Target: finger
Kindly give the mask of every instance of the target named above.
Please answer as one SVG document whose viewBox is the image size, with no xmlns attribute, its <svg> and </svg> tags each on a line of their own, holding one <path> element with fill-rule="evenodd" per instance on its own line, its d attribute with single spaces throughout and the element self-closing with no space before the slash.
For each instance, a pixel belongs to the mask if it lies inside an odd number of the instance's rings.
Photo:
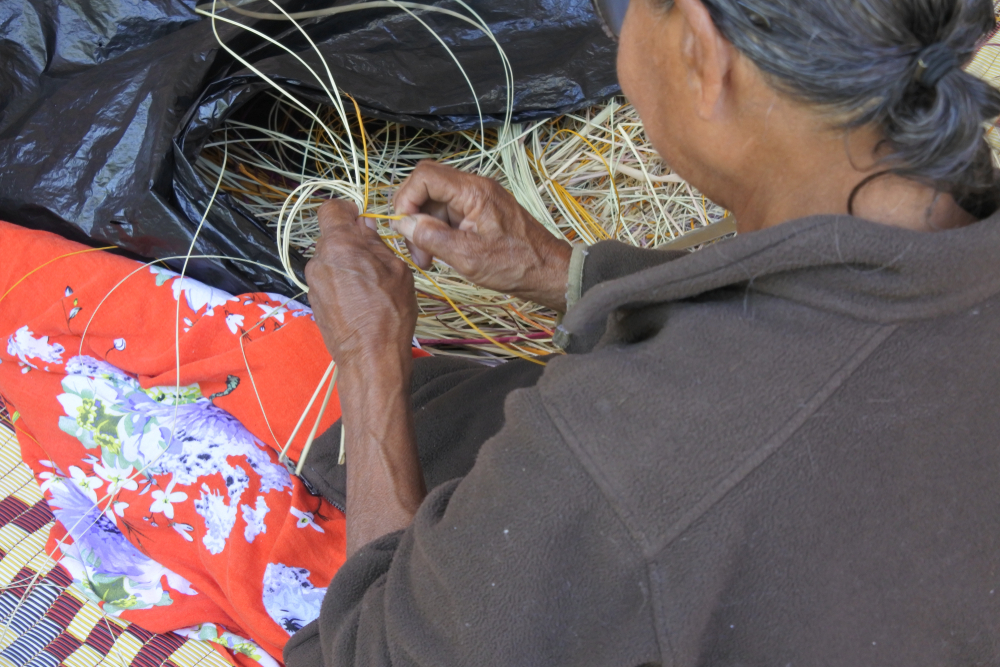
<svg viewBox="0 0 1000 667">
<path fill-rule="evenodd" d="M 376 230 L 378 229 L 359 224 L 360 238 L 364 240 L 366 249 L 385 263 L 397 261 L 405 264 L 405 262 Z"/>
<path fill-rule="evenodd" d="M 455 169 L 430 161 L 421 161 L 411 174 L 394 194 L 394 208 L 399 214 L 408 215 L 425 212 L 424 208 L 431 203 L 443 203 L 446 209 L 454 205 L 461 209 L 462 182 L 463 174 Z"/>
<path fill-rule="evenodd" d="M 451 218 L 448 203 L 436 201 L 429 201 L 422 206 L 419 212 L 435 217 L 452 226 L 457 226 L 456 223 L 460 223 L 461 219 L 455 220 Z"/>
<path fill-rule="evenodd" d="M 392 223 L 395 230 L 404 236 L 410 245 L 432 257 L 436 256 L 453 266 L 467 265 L 470 258 L 466 257 L 470 243 L 470 233 L 452 227 L 435 217 L 423 213 L 405 217 Z"/>
<path fill-rule="evenodd" d="M 350 253 L 359 251 L 363 254 L 373 254 L 379 257 L 383 262 L 394 257 L 393 252 L 386 246 L 376 228 L 366 224 L 366 218 L 356 217 L 348 223 L 344 222 L 347 208 L 335 213 L 336 217 L 334 221 L 326 220 L 323 232 L 317 241 L 314 259 L 321 259 L 325 263 L 340 265 Z"/>
<path fill-rule="evenodd" d="M 357 207 L 354 203 L 344 200 L 336 199 L 332 199 L 327 201 L 319 208 L 317 213 L 321 234 L 326 234 L 339 226 L 348 225 L 354 223 L 358 216 L 359 212 Z"/>
<path fill-rule="evenodd" d="M 369 229 L 377 232 L 377 222 L 375 218 L 365 217 L 360 217 L 355 221 L 361 226 L 366 227 Z"/>
<path fill-rule="evenodd" d="M 429 253 L 422 250 L 406 239 L 405 243 L 410 253 L 412 261 L 420 268 L 425 270 L 430 268 L 432 266 L 434 257 Z"/>
<path fill-rule="evenodd" d="M 363 217 L 357 219 L 357 235 L 356 239 L 360 242 L 359 246 L 366 248 L 367 251 L 373 253 L 384 260 L 397 257 L 393 251 L 379 233 L 377 226 L 365 224 Z"/>
</svg>

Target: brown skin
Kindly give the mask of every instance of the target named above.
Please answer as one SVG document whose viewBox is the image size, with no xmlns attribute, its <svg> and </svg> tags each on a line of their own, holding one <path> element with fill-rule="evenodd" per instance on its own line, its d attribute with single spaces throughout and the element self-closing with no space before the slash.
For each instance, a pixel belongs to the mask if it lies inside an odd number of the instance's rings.
<svg viewBox="0 0 1000 667">
<path fill-rule="evenodd" d="M 307 264 L 306 273 L 311 303 L 327 347 L 338 365 L 338 384 L 347 459 L 352 463 L 347 482 L 347 496 L 351 509 L 347 525 L 347 555 L 384 534 L 407 526 L 426 494 L 415 446 L 410 398 L 411 345 L 416 319 L 416 304 L 412 273 L 383 243 L 376 232 L 365 225 L 353 203 L 330 200 L 318 210 L 321 233 L 314 258 Z"/>
<path fill-rule="evenodd" d="M 832 122 L 815 109 L 787 98 L 769 85 L 760 71 L 720 34 L 700 0 L 679 0 L 667 11 L 655 0 L 636 0 L 631 3 L 621 36 L 618 64 L 620 85 L 641 116 L 649 139 L 671 167 L 710 198 L 734 213 L 740 233 L 767 228 L 794 219 L 816 214 L 848 214 L 847 203 L 854 187 L 869 175 L 886 168 L 876 164 L 879 135 L 874 128 L 862 128 L 849 133 L 831 128 Z M 863 187 L 855 201 L 854 214 L 872 221 L 922 231 L 955 227 L 974 221 L 948 196 L 936 192 L 933 188 L 897 177 L 886 176 Z"/>
<path fill-rule="evenodd" d="M 632 0 L 622 33 L 618 64 L 620 85 L 643 119 L 649 139 L 676 173 L 735 214 L 741 234 L 813 214 L 847 214 L 847 202 L 857 183 L 885 166 L 876 164 L 879 133 L 868 127 L 846 133 L 832 128 L 830 118 L 773 90 L 756 67 L 721 36 L 700 0 L 679 0 L 667 11 L 655 0 Z M 410 345 L 417 313 L 410 270 L 386 248 L 349 203 L 329 202 L 319 210 L 322 236 L 306 272 L 312 303 L 327 346 L 339 366 L 339 388 L 351 474 L 348 478 L 347 554 L 384 534 L 408 526 L 426 492 L 415 448 L 409 393 L 411 369 Z M 407 217 L 392 224 L 406 239 L 418 264 L 427 267 L 436 255 L 477 284 L 563 310 L 571 246 L 551 235 L 496 183 L 431 163 L 421 163 L 396 194 L 395 209 Z M 924 231 L 957 227 L 974 221 L 947 195 L 899 177 L 883 177 L 865 186 L 855 201 L 854 214 L 878 223 Z"/>
<path fill-rule="evenodd" d="M 463 173 L 430 161 L 421 162 L 396 193 L 394 204 L 397 213 L 408 216 L 394 223 L 394 228 L 406 238 L 415 260 L 423 268 L 429 267 L 435 255 L 440 256 L 464 277 L 478 285 L 533 301 L 562 312 L 566 306 L 566 275 L 572 250 L 569 243 L 552 235 L 519 204 L 512 195 L 492 180 Z"/>
</svg>

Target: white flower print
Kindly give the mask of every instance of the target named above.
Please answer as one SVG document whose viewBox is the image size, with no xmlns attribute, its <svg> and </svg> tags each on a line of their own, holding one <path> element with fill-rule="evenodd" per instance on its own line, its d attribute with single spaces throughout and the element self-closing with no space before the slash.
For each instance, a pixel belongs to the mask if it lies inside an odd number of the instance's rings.
<svg viewBox="0 0 1000 667">
<path fill-rule="evenodd" d="M 93 470 L 100 478 L 109 483 L 108 494 L 115 495 L 119 490 L 123 489 L 132 491 L 137 490 L 138 484 L 132 477 L 134 468 L 130 465 L 123 468 L 117 466 L 113 464 L 104 465 L 99 462 L 93 463 Z"/>
<path fill-rule="evenodd" d="M 240 314 L 229 314 L 226 318 L 226 323 L 232 334 L 236 334 L 243 325 L 244 323 L 244 315 Z"/>
<path fill-rule="evenodd" d="M 263 577 L 263 605 L 271 618 L 291 635 L 318 617 L 326 588 L 315 587 L 308 578 L 310 573 L 308 569 L 291 567 L 280 563 L 268 563 Z"/>
<path fill-rule="evenodd" d="M 165 490 L 156 489 L 152 491 L 151 496 L 155 499 L 150 507 L 150 511 L 154 513 L 162 513 L 169 519 L 173 519 L 174 515 L 174 509 L 171 503 L 182 502 L 188 498 L 186 493 L 178 491 L 173 491 L 176 482 L 172 479 Z"/>
<path fill-rule="evenodd" d="M 58 343 L 48 344 L 48 336 L 35 337 L 27 326 L 23 326 L 8 338 L 7 353 L 18 358 L 21 363 L 27 367 L 37 369 L 38 367 L 28 359 L 33 359 L 44 364 L 62 364 L 62 355 L 65 351 L 64 346 Z"/>
<path fill-rule="evenodd" d="M 162 467 L 155 464 L 162 455 L 165 448 L 164 428 L 160 427 L 158 417 L 162 419 L 164 415 L 158 415 L 152 419 L 147 419 L 147 415 L 136 413 L 125 417 L 121 422 L 128 422 L 119 429 L 120 433 L 132 425 L 132 433 L 120 438 L 121 442 L 120 451 L 125 461 L 141 462 L 148 473 L 157 471 Z"/>
<path fill-rule="evenodd" d="M 49 489 L 53 484 L 62 483 L 65 479 L 64 475 L 60 473 L 54 463 L 48 460 L 39 460 L 38 462 L 41 466 L 55 470 L 57 472 L 44 471 L 40 472 L 36 477 L 40 484 L 40 489 L 43 493 Z"/>
<path fill-rule="evenodd" d="M 129 503 L 119 501 L 112 504 L 114 514 L 122 518 L 124 517 L 124 511 L 129 507 Z"/>
<path fill-rule="evenodd" d="M 160 566 L 163 575 L 166 577 L 167 583 L 171 588 L 185 595 L 197 595 L 197 592 L 186 578 L 164 567 Z"/>
<path fill-rule="evenodd" d="M 264 312 L 264 318 L 270 318 L 272 317 L 280 323 L 284 324 L 284 315 L 289 310 L 279 305 L 263 304 L 257 303 L 258 307 Z"/>
<path fill-rule="evenodd" d="M 125 338 L 118 338 L 113 341 L 113 345 L 116 350 L 121 351 L 125 350 L 127 344 Z"/>
<path fill-rule="evenodd" d="M 324 529 L 313 521 L 314 515 L 310 512 L 302 511 L 295 508 L 291 507 L 289 512 L 298 518 L 296 525 L 300 529 L 309 526 L 321 533 L 325 533 Z"/>
<path fill-rule="evenodd" d="M 67 416 L 59 419 L 60 429 L 79 440 L 88 449 L 98 447 L 112 451 L 119 451 L 122 445 L 121 438 L 123 434 L 116 424 L 124 414 L 118 409 L 118 393 L 113 382 L 70 374 L 62 380 L 62 386 L 65 392 L 56 397 Z M 72 359 L 67 364 L 67 370 L 71 363 Z"/>
<path fill-rule="evenodd" d="M 59 562 L 67 568 L 86 595 L 102 604 L 104 611 L 115 615 L 126 609 L 142 609 L 172 604 L 171 597 L 160 583 L 164 575 L 171 587 L 184 594 L 196 594 L 185 579 L 152 560 L 128 541 L 111 518 L 96 505 L 79 486 L 68 482 L 54 485 L 51 492 L 50 506 L 56 518 L 66 529 L 73 540 L 60 541 L 62 556 Z"/>
<path fill-rule="evenodd" d="M 223 471 L 228 456 L 244 456 L 255 472 L 261 476 L 261 492 L 291 488 L 291 479 L 287 470 L 271 458 L 262 443 L 231 415 L 202 396 L 197 384 L 184 387 L 178 393 L 173 386 L 144 389 L 136 381 L 107 363 L 81 356 L 71 358 L 65 363 L 68 374 L 61 383 L 65 392 L 57 397 L 67 416 L 60 418 L 60 429 L 78 439 L 88 448 L 100 447 L 105 461 L 117 460 L 118 465 L 130 464 L 151 474 L 172 474 L 179 485 L 192 485 L 200 477 Z"/>
<path fill-rule="evenodd" d="M 240 465 L 231 466 L 227 463 L 223 463 L 220 470 L 227 487 L 228 496 L 234 505 L 241 499 L 243 491 L 249 486 L 249 477 L 244 469 Z"/>
<path fill-rule="evenodd" d="M 201 497 L 194 502 L 195 510 L 205 521 L 207 531 L 202 539 L 203 543 L 211 553 L 216 554 L 222 551 L 235 523 L 242 494 L 249 484 L 249 476 L 241 466 L 231 466 L 223 460 L 219 463 L 219 470 L 227 486 L 228 504 L 222 495 L 212 491 L 203 482 Z M 262 491 L 267 492 L 262 483 Z"/>
<path fill-rule="evenodd" d="M 98 377 L 98 376 L 125 382 L 131 380 L 124 372 L 112 365 L 104 361 L 84 355 L 71 357 L 66 363 L 65 370 L 68 375 L 85 376 Z"/>
<path fill-rule="evenodd" d="M 294 299 L 288 299 L 280 294 L 272 293 L 264 293 L 270 300 L 280 304 L 289 311 L 290 311 L 293 317 L 309 316 L 314 318 L 312 309 L 298 301 Z"/>
<path fill-rule="evenodd" d="M 49 489 L 54 484 L 61 483 L 65 478 L 59 475 L 59 474 L 47 471 L 43 471 L 36 476 L 40 483 L 40 489 L 43 493 Z"/>
<path fill-rule="evenodd" d="M 76 466 L 70 466 L 69 470 L 72 482 L 78 486 L 95 504 L 97 501 L 96 491 L 103 486 L 103 481 L 96 476 L 92 477 L 88 476 L 82 469 Z"/>
<path fill-rule="evenodd" d="M 210 553 L 214 555 L 221 553 L 225 547 L 226 541 L 236 520 L 237 504 L 227 505 L 223 496 L 209 488 L 205 483 L 201 487 L 202 492 L 201 497 L 194 502 L 196 512 L 204 518 L 207 530 L 202 539 L 203 544 Z"/>
<path fill-rule="evenodd" d="M 224 291 L 213 288 L 187 276 L 182 278 L 175 272 L 165 268 L 153 265 L 149 267 L 152 274 L 156 275 L 156 285 L 162 285 L 167 281 L 173 279 L 172 288 L 174 299 L 178 301 L 182 292 L 189 306 L 193 311 L 197 312 L 204 307 L 208 307 L 204 315 L 214 316 L 214 308 L 222 305 L 229 301 L 239 302 L 237 298 Z"/>
<path fill-rule="evenodd" d="M 150 511 L 162 513 L 168 521 L 174 518 L 175 508 L 170 505 L 180 499 L 178 488 L 199 484 L 208 476 L 220 476 L 227 490 L 213 493 L 206 486 L 193 507 L 204 520 L 207 529 L 201 540 L 210 553 L 221 553 L 238 518 L 242 496 L 250 483 L 246 469 L 229 463 L 230 457 L 241 457 L 259 477 L 259 494 L 285 490 L 291 493 L 291 476 L 258 439 L 236 419 L 202 395 L 198 385 L 142 388 L 136 380 L 107 363 L 79 355 L 66 361 L 67 376 L 62 381 L 64 393 L 57 397 L 66 415 L 59 420 L 60 428 L 90 449 L 98 448 L 100 457 L 92 457 L 95 471 L 113 492 L 124 488 L 144 495 L 152 491 Z M 251 504 L 244 535 L 248 539 L 262 533 L 266 503 Z M 153 490 L 149 479 L 165 475 L 172 484 L 167 494 L 163 489 Z M 113 523 L 119 515 L 110 502 L 104 509 Z M 182 537 L 194 539 L 183 527 L 174 527 Z M 143 478 L 127 479 L 141 469 Z"/>
<path fill-rule="evenodd" d="M 266 533 L 266 527 L 265 518 L 270 509 L 267 505 L 264 496 L 257 496 L 256 501 L 256 508 L 246 504 L 241 505 L 242 514 L 243 518 L 247 525 L 244 531 L 244 537 L 248 543 L 253 543 L 256 536 L 262 533 Z"/>
<path fill-rule="evenodd" d="M 189 307 L 196 313 L 207 306 L 204 316 L 214 316 L 214 308 L 222 306 L 229 301 L 238 301 L 238 299 L 223 291 L 211 287 L 189 277 L 175 279 L 172 284 L 173 293 L 175 300 L 179 299 L 181 293 L 183 292 Z"/>
<path fill-rule="evenodd" d="M 188 542 L 193 541 L 193 537 L 189 533 L 193 531 L 193 527 L 188 524 L 175 522 L 170 525 Z"/>
<path fill-rule="evenodd" d="M 179 276 L 179 274 L 165 267 L 153 264 L 149 266 L 150 273 L 156 276 L 156 282 L 157 286 L 162 286 L 167 281 L 175 277 Z"/>
<path fill-rule="evenodd" d="M 251 640 L 232 633 L 211 623 L 203 623 L 198 625 L 177 629 L 173 631 L 184 637 L 209 641 L 222 645 L 233 651 L 241 654 L 257 662 L 263 667 L 283 667 L 277 661 L 262 650 L 256 643 Z"/>
</svg>

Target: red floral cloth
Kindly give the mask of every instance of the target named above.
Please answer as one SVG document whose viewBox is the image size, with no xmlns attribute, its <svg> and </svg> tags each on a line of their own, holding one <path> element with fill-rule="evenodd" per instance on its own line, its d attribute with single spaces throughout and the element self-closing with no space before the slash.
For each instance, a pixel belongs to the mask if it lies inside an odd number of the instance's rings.
<svg viewBox="0 0 1000 667">
<path fill-rule="evenodd" d="M 223 631 L 237 661 L 272 662 L 258 647 L 277 660 L 291 632 L 316 617 L 325 588 L 345 558 L 345 520 L 340 510 L 310 493 L 279 462 L 276 452 L 286 443 L 331 361 L 308 307 L 274 294 L 230 295 L 155 265 L 146 266 L 56 237 L 0 222 L 0 336 L 0 393 L 16 406 L 23 457 L 35 472 L 59 521 L 48 549 L 107 611 L 158 633 L 212 623 Z M 295 461 L 314 422 L 325 391 L 321 391 L 289 451 Z M 319 424 L 319 433 L 340 417 L 335 392 Z"/>
</svg>

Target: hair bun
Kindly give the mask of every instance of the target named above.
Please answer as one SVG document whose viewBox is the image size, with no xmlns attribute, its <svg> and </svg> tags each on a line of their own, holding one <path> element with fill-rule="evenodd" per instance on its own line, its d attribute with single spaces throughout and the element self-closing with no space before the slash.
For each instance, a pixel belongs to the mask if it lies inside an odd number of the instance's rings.
<svg viewBox="0 0 1000 667">
<path fill-rule="evenodd" d="M 995 210 L 1000 189 L 985 138 L 985 126 L 1000 116 L 1000 91 L 961 69 L 972 58 L 980 41 L 997 27 L 992 0 L 745 0 L 702 0 L 725 37 L 763 72 L 780 92 L 833 113 L 844 129 L 871 125 L 880 129 L 891 152 L 884 158 L 888 172 L 924 182 L 952 195 L 972 213 L 985 215 Z"/>
<path fill-rule="evenodd" d="M 939 42 L 928 46 L 917 55 L 917 69 L 915 80 L 920 84 L 933 89 L 943 77 L 955 70 L 959 69 L 961 63 L 957 54 L 947 45 Z"/>
</svg>

